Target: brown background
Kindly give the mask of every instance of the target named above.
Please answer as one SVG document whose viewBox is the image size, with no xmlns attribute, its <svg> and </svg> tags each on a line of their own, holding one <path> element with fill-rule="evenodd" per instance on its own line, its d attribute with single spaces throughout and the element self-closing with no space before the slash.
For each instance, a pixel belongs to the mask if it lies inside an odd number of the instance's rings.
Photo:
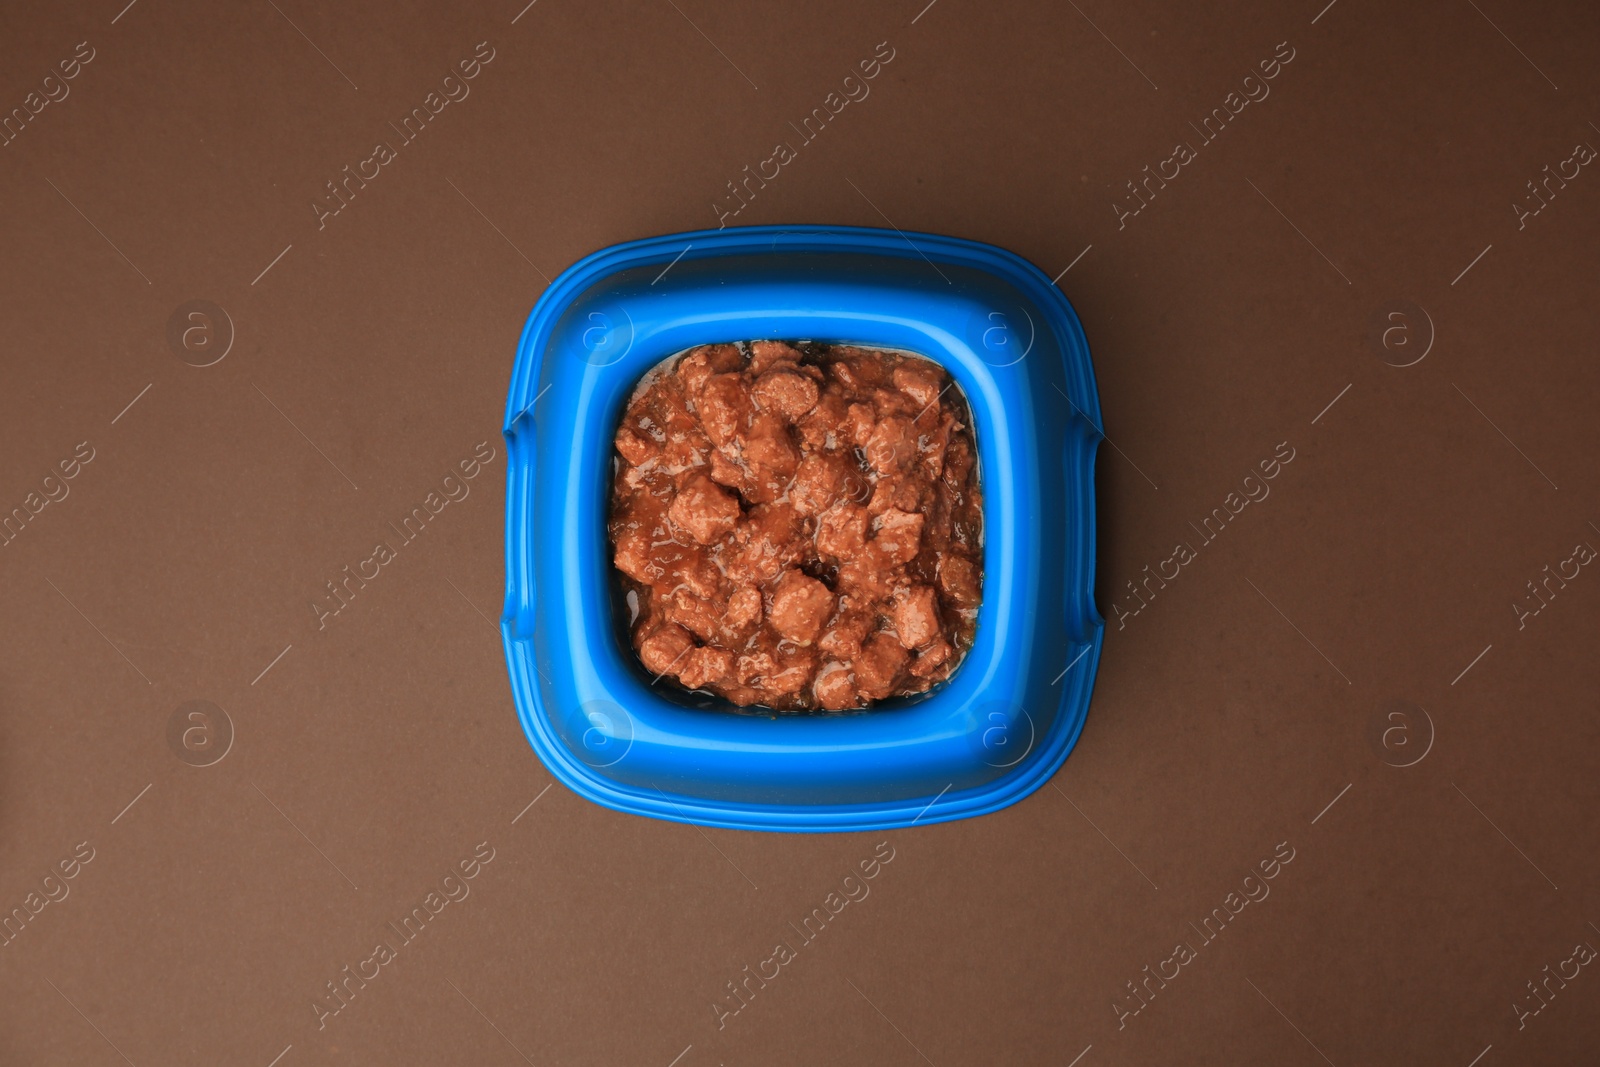
<svg viewBox="0 0 1600 1067">
<path fill-rule="evenodd" d="M 1520 631 L 1512 604 L 1582 541 L 1599 545 L 1594 299 L 1600 180 L 1588 167 L 1520 230 L 1510 204 L 1596 130 L 1598 16 L 1592 6 L 1461 0 L 1189 4 L 721 4 L 717 2 L 369 4 L 11 4 L 0 18 L 0 108 L 14 108 L 85 39 L 96 57 L 1 155 L 0 507 L 9 513 L 83 440 L 96 456 L 0 555 L 0 906 L 9 914 L 80 841 L 95 857 L 0 953 L 0 1062 L 79 1064 L 614 1064 L 988 1063 L 1569 1064 L 1600 1058 L 1600 973 L 1588 966 L 1520 1029 L 1513 1003 L 1582 941 L 1600 946 L 1595 634 L 1600 580 L 1588 567 Z M 877 835 L 783 836 L 699 829 L 610 813 L 550 784 L 514 717 L 495 623 L 502 591 L 502 404 L 520 325 L 550 275 L 605 244 L 715 224 L 711 203 L 885 39 L 895 60 L 736 221 L 893 225 L 995 242 L 1058 274 L 1090 336 L 1113 450 L 1102 450 L 1102 605 L 1111 619 L 1089 725 L 1055 783 L 996 816 Z M 472 487 L 320 633 L 309 604 L 483 440 L 498 454 Z M 896 852 L 871 889 L 719 1032 L 710 1004 L 885 838 Z M 401 156 L 320 231 L 309 204 L 483 40 L 496 58 Z M 483 840 L 496 857 L 415 943 L 319 1030 L 313 1001 Z M 1283 441 L 1297 458 L 1198 558 L 1120 630 L 1110 606 Z M 1294 61 L 1123 230 L 1110 204 L 1282 42 Z M 1295 860 L 1123 1030 L 1111 1005 L 1283 841 Z M 224 307 L 236 336 L 222 362 L 195 369 L 167 344 L 167 318 L 193 298 Z M 237 735 L 223 760 L 195 768 L 168 741 L 168 720 L 192 699 L 224 708 Z M 1370 327 L 1401 300 L 1421 306 L 1401 321 L 1414 347 L 1384 351 Z M 1395 700 L 1413 705 L 1384 745 L 1372 725 Z"/>
</svg>

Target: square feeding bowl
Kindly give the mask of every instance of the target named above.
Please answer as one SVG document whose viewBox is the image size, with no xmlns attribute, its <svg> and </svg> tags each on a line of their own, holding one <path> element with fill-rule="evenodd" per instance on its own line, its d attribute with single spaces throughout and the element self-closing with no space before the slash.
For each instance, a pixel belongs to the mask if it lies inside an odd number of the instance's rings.
<svg viewBox="0 0 1600 1067">
<path fill-rule="evenodd" d="M 580 795 L 615 810 L 704 825 L 786 831 L 859 831 L 957 819 L 999 810 L 1038 789 L 1061 766 L 1084 724 L 1104 633 L 1092 596 L 1095 563 L 1094 456 L 1103 430 L 1088 346 L 1071 304 L 1041 271 L 1013 253 L 973 241 L 888 230 L 795 226 L 692 232 L 624 243 L 584 257 L 549 285 L 530 315 L 520 340 L 507 405 L 507 596 L 502 629 L 514 699 L 527 737 L 550 772 Z M 973 645 L 955 673 L 928 693 L 846 713 L 780 713 L 701 700 L 654 683 L 638 663 L 619 612 L 607 527 L 616 432 L 626 404 L 642 375 L 668 357 L 697 345 L 761 339 L 830 342 L 913 353 L 941 364 L 964 392 L 972 417 L 984 514 L 982 595 Z"/>
</svg>

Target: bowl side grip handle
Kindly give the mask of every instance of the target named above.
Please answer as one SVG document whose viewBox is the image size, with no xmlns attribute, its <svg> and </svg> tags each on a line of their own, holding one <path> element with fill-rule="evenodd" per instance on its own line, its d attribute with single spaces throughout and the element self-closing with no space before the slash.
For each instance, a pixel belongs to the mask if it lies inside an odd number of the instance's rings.
<svg viewBox="0 0 1600 1067">
<path fill-rule="evenodd" d="M 536 479 L 535 423 L 530 412 L 524 411 L 510 424 L 505 434 L 508 450 L 506 501 L 507 527 L 507 553 L 514 566 L 508 568 L 505 615 L 514 639 L 525 640 L 533 636 L 534 628 L 536 592 L 533 563 L 533 532 L 532 509 Z"/>
<path fill-rule="evenodd" d="M 1063 452 L 1068 553 L 1066 563 L 1065 581 L 1066 629 L 1073 641 L 1091 641 L 1094 631 L 1105 624 L 1095 602 L 1096 534 L 1095 464 L 1102 433 L 1086 418 L 1076 411 L 1068 426 Z"/>
</svg>

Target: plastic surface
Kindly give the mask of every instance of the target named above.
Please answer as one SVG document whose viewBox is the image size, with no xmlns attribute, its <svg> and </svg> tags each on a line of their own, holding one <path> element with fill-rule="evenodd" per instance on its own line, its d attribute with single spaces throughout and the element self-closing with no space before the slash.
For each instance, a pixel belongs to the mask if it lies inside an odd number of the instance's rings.
<svg viewBox="0 0 1600 1067">
<path fill-rule="evenodd" d="M 1092 598 L 1095 553 L 1093 462 L 1103 430 L 1087 343 L 1070 304 L 1037 268 L 1004 249 L 949 237 L 850 228 L 758 227 L 687 233 L 626 243 L 589 255 L 559 276 L 533 308 L 520 343 L 508 399 L 507 594 L 502 629 L 515 702 L 530 743 L 552 773 L 581 796 L 620 811 L 722 827 L 796 831 L 858 831 L 962 818 L 1001 809 L 1041 786 L 1063 762 L 1084 724 L 1104 630 Z M 938 361 L 956 378 L 972 409 L 984 499 L 985 570 L 975 645 L 952 677 L 928 696 L 854 713 L 777 716 L 691 706 L 643 673 L 614 613 L 613 576 L 606 531 L 614 436 L 626 399 L 643 373 L 665 357 L 697 344 L 757 339 L 820 340 L 912 351 Z"/>
</svg>

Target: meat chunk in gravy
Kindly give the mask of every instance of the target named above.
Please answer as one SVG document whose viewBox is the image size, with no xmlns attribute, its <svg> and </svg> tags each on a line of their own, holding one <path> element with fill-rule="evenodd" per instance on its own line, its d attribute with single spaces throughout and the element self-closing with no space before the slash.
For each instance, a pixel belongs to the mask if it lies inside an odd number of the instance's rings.
<svg viewBox="0 0 1600 1067">
<path fill-rule="evenodd" d="M 950 676 L 972 645 L 982 586 L 982 504 L 974 443 L 964 399 L 942 367 L 918 356 L 839 345 L 761 341 L 701 346 L 674 357 L 648 372 L 632 396 L 618 430 L 609 529 L 620 592 L 634 610 L 631 639 L 643 667 L 653 675 L 740 705 L 787 711 L 845 710 L 927 690 Z"/>
</svg>

